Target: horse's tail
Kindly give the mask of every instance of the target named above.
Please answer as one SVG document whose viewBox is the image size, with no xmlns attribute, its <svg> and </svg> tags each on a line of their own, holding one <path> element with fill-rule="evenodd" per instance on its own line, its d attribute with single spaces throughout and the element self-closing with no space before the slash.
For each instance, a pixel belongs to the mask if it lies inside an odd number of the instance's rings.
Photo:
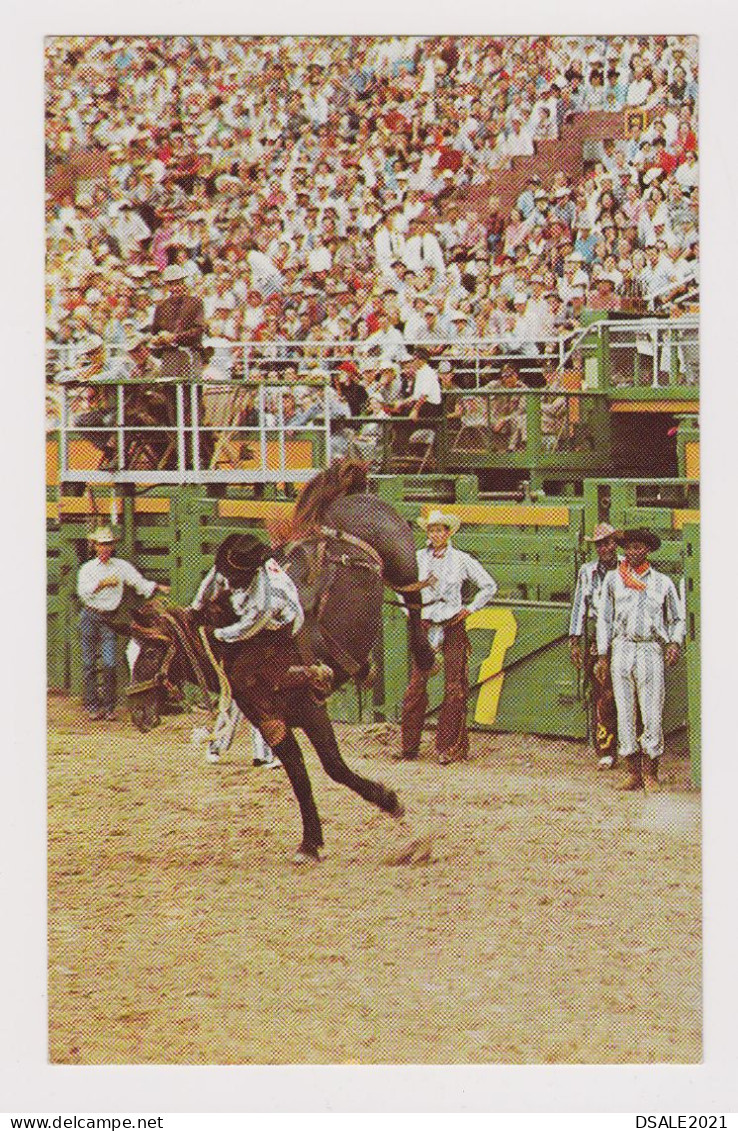
<svg viewBox="0 0 738 1131">
<path fill-rule="evenodd" d="M 310 480 L 302 490 L 296 504 L 292 520 L 291 538 L 305 533 L 321 523 L 330 505 L 339 498 L 354 494 L 365 493 L 367 488 L 368 464 L 353 457 L 344 457 L 334 461 L 329 467 Z"/>
</svg>

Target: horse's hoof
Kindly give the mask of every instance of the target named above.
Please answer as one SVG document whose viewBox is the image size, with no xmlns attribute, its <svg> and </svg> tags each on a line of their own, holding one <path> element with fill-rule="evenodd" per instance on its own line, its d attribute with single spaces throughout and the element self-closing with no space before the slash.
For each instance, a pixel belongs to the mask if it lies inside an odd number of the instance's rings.
<svg viewBox="0 0 738 1131">
<path fill-rule="evenodd" d="M 139 708 L 135 708 L 131 710 L 131 719 L 133 724 L 139 731 L 144 732 L 148 729 L 145 720 L 145 714 L 143 710 Z"/>
<path fill-rule="evenodd" d="M 405 813 L 405 809 L 394 790 L 383 788 L 383 796 L 379 803 L 384 812 L 396 819 L 402 819 Z"/>
<path fill-rule="evenodd" d="M 318 848 L 308 848 L 302 845 L 293 856 L 293 864 L 300 866 L 319 863 L 321 859 Z"/>
<path fill-rule="evenodd" d="M 403 850 L 385 858 L 385 863 L 391 866 L 422 864 L 432 862 L 432 843 L 430 835 L 415 837 Z"/>
</svg>

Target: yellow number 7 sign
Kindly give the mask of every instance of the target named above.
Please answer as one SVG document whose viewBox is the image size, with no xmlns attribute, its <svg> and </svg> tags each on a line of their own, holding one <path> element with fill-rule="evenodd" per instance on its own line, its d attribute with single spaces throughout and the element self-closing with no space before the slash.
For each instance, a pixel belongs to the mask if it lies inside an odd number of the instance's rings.
<svg viewBox="0 0 738 1131">
<path fill-rule="evenodd" d="M 489 725 L 495 721 L 504 678 L 503 666 L 506 653 L 514 643 L 517 635 L 517 621 L 511 609 L 498 607 L 487 607 L 472 614 L 467 618 L 466 625 L 468 630 L 479 629 L 494 630 L 494 636 L 489 654 L 482 663 L 479 671 L 478 680 L 481 685 L 476 705 L 474 717 L 475 722 Z"/>
</svg>

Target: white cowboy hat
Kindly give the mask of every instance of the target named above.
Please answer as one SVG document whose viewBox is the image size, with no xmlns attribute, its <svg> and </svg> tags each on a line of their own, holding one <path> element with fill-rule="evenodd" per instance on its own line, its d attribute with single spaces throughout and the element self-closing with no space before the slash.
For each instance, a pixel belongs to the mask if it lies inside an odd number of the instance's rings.
<svg viewBox="0 0 738 1131">
<path fill-rule="evenodd" d="M 215 187 L 218 192 L 222 192 L 228 189 L 238 189 L 242 187 L 242 183 L 240 178 L 226 173 L 224 173 L 215 178 Z"/>
<path fill-rule="evenodd" d="M 100 526 L 95 529 L 90 537 L 90 542 L 97 544 L 108 544 L 117 542 L 118 539 L 109 526 Z"/>
<path fill-rule="evenodd" d="M 584 541 L 589 542 L 596 543 L 613 537 L 617 538 L 621 532 L 619 532 L 608 523 L 603 522 L 596 525 L 591 536 L 585 537 Z"/>
<path fill-rule="evenodd" d="M 427 530 L 428 526 L 439 525 L 447 527 L 450 531 L 451 535 L 455 534 L 461 526 L 461 520 L 457 515 L 444 513 L 439 509 L 433 509 L 425 516 L 421 515 L 417 520 L 418 525 Z"/>
</svg>

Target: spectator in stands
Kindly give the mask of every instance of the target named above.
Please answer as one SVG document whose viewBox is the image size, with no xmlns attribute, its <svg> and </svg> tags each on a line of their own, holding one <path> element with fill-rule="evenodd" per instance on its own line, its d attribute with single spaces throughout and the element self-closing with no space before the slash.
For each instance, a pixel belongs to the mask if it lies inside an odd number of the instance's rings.
<svg viewBox="0 0 738 1131">
<path fill-rule="evenodd" d="M 442 392 L 437 371 L 431 366 L 432 354 L 428 349 L 415 345 L 408 367 L 413 379 L 412 391 L 406 399 L 397 402 L 396 407 L 398 411 L 407 412 L 411 419 L 416 420 L 428 418 L 438 419 L 441 410 Z"/>
<path fill-rule="evenodd" d="M 506 217 L 498 206 L 481 224 L 465 214 L 457 224 L 459 193 L 469 183 L 485 184 L 489 165 L 532 150 L 535 138 L 545 137 L 551 109 L 559 125 L 575 112 L 629 104 L 640 114 L 666 88 L 667 99 L 651 113 L 647 129 L 634 121 L 626 144 L 603 145 L 603 171 L 612 177 L 613 197 L 630 225 L 640 223 L 644 197 L 637 177 L 658 168 L 667 196 L 674 181 L 686 189 L 697 187 L 695 119 L 698 94 L 697 54 L 687 36 L 663 46 L 657 37 L 503 40 L 498 50 L 481 39 L 463 40 L 458 63 L 448 70 L 433 39 L 403 42 L 397 62 L 387 63 L 390 40 L 334 40 L 316 69 L 301 42 L 272 38 L 247 44 L 235 39 L 171 41 L 138 36 L 124 41 L 68 36 L 72 63 L 50 54 L 47 146 L 49 165 L 66 164 L 73 145 L 98 145 L 109 161 L 111 191 L 102 208 L 99 184 L 84 199 L 73 193 L 48 210 L 49 245 L 57 280 L 48 297 L 50 329 L 72 340 L 95 332 L 116 343 L 124 332 L 107 305 L 124 290 L 131 268 L 142 268 L 135 300 L 137 314 L 156 306 L 156 272 L 177 261 L 186 271 L 194 298 L 210 294 L 209 274 L 229 273 L 228 287 L 240 308 L 249 289 L 285 297 L 291 309 L 254 328 L 262 336 L 305 337 L 336 316 L 325 311 L 326 299 L 340 285 L 361 296 L 348 334 L 366 337 L 375 331 L 363 308 L 369 291 L 386 281 L 409 307 L 404 249 L 420 233 L 413 223 L 430 221 L 434 249 L 417 291 L 441 310 L 459 309 L 458 276 L 450 269 L 457 250 L 478 254 L 481 232 L 487 226 L 496 255 L 506 227 L 510 266 L 560 269 L 560 224 L 571 233 L 585 211 L 595 245 L 592 265 L 604 262 L 597 245 L 607 236 L 602 198 L 589 191 L 568 197 L 565 170 L 518 199 L 522 209 Z M 103 295 L 71 317 L 61 311 L 68 284 Z M 87 92 L 86 70 L 100 72 L 107 96 L 93 101 Z M 669 217 L 663 236 L 685 240 L 685 229 Z M 471 290 L 471 315 L 478 320 L 485 292 Z M 122 46 L 130 61 L 120 84 L 115 61 Z M 637 235 L 641 248 L 654 237 L 647 229 Z M 614 211 L 606 209 L 620 235 L 626 234 Z M 215 106 L 205 97 L 207 88 L 218 91 Z M 382 228 L 386 256 L 375 247 Z M 418 246 L 407 251 L 417 270 Z M 264 77 L 273 73 L 283 76 L 276 85 Z M 542 194 L 552 188 L 552 208 Z"/>
<path fill-rule="evenodd" d="M 162 273 L 162 280 L 167 288 L 167 297 L 157 304 L 151 329 L 152 337 L 152 350 L 161 360 L 162 376 L 183 379 L 191 379 L 201 375 L 204 358 L 202 340 L 205 331 L 204 312 L 202 300 L 187 293 L 186 274 L 182 266 L 168 265 Z"/>
<path fill-rule="evenodd" d="M 491 431 L 496 439 L 511 452 L 524 448 L 527 440 L 527 417 L 526 398 L 509 394 L 492 398 L 490 406 L 491 424 Z M 526 387 L 511 364 L 506 364 L 501 371 L 499 387 L 506 390 Z"/>
</svg>

